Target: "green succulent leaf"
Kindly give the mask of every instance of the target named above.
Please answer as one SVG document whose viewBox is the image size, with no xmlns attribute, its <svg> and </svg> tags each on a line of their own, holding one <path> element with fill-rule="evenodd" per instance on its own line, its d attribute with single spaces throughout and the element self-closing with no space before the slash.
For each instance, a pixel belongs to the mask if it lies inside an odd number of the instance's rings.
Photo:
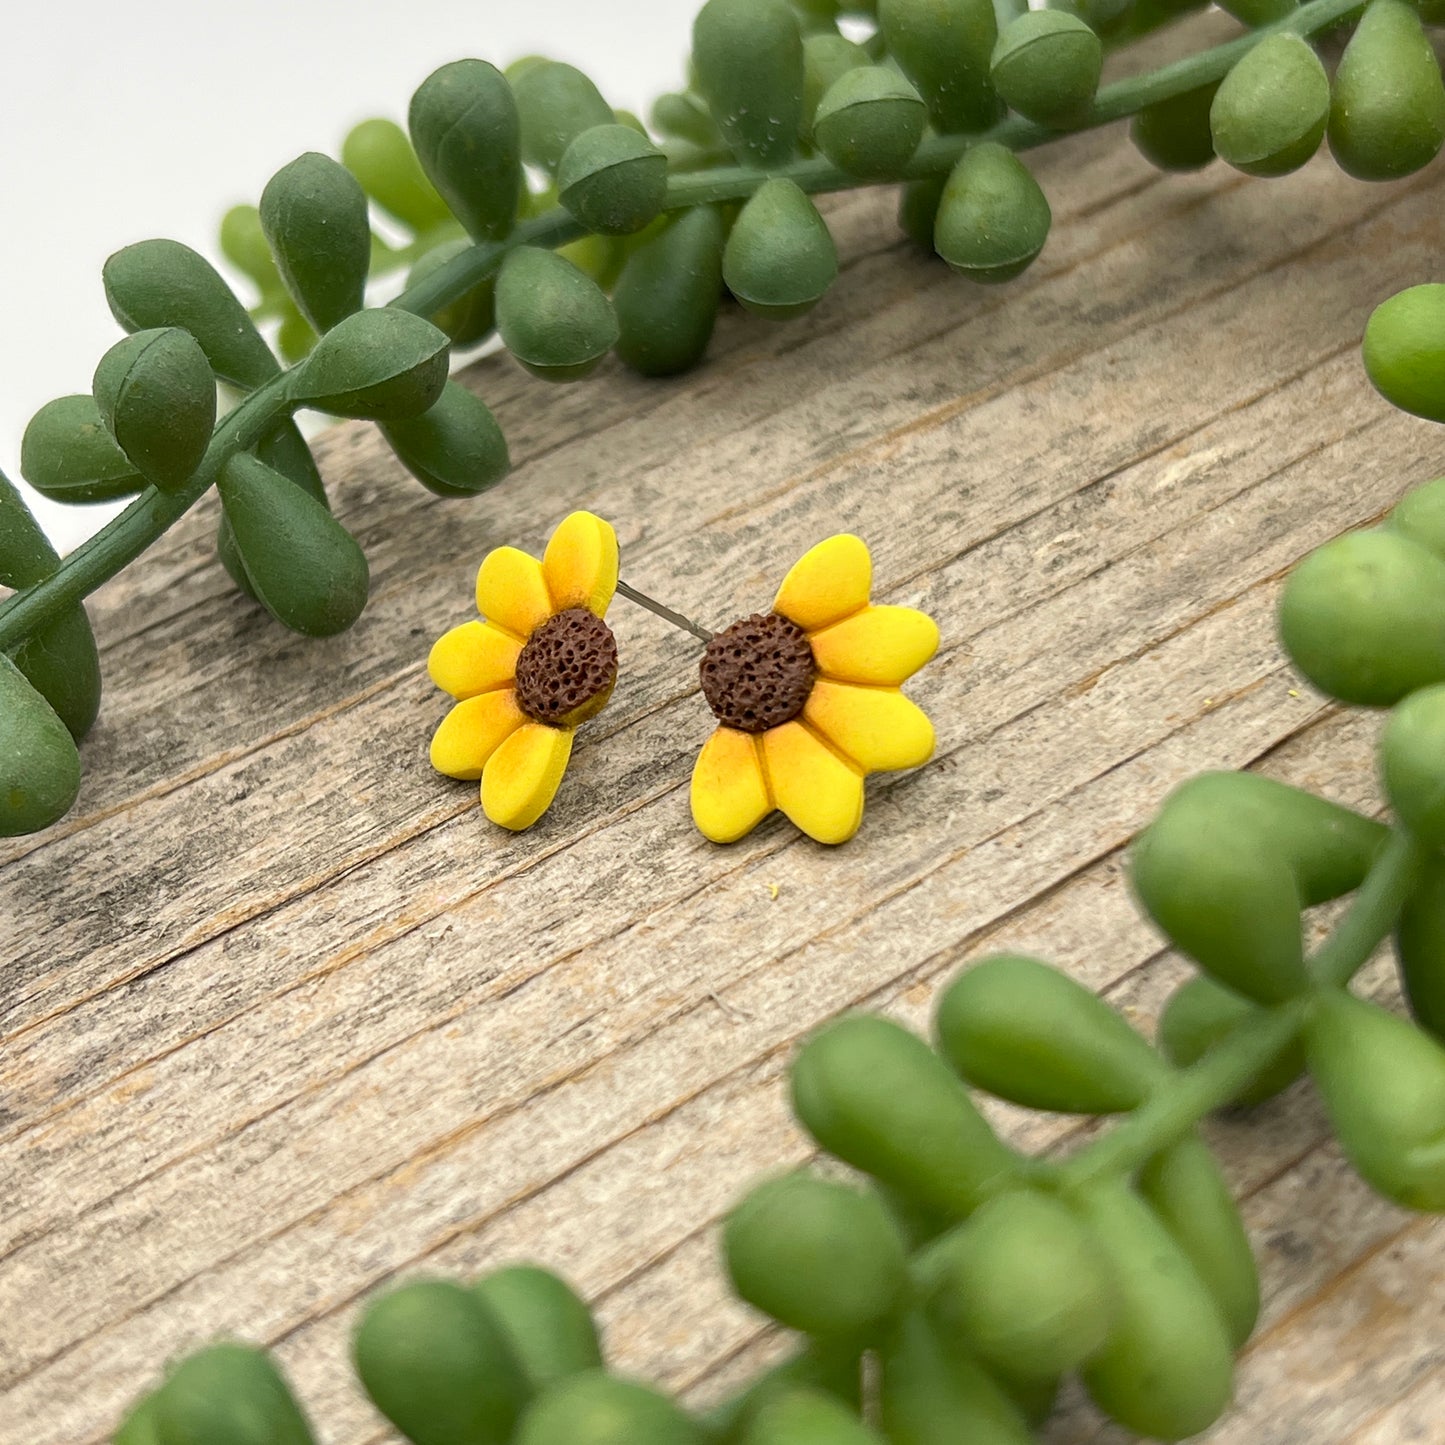
<svg viewBox="0 0 1445 1445">
<path fill-rule="evenodd" d="M 479 240 L 500 240 L 508 234 L 515 218 L 522 184 L 519 120 L 515 98 L 505 78 L 495 67 L 482 60 L 464 59 L 439 67 L 417 89 L 409 106 L 408 127 L 419 163 L 429 180 L 471 236 Z"/>
<path fill-rule="evenodd" d="M 9 656 L 0 652 L 0 836 L 9 837 L 37 832 L 55 823 L 68 812 L 78 794 L 81 772 L 77 746 L 65 723 Z"/>
<path fill-rule="evenodd" d="M 1416 9 L 1404 0 L 1371 0 L 1336 69 L 1328 128 L 1329 144 L 1337 162 L 1347 173 L 1364 180 L 1387 180 L 1410 174 L 1432 161 L 1445 141 L 1445 86 L 1434 50 Z"/>
<path fill-rule="evenodd" d="M 697 207 L 668 218 L 659 230 L 642 238 L 628 256 L 614 288 L 613 301 L 619 328 L 617 353 L 628 366 L 647 376 L 671 376 L 695 364 L 704 354 L 714 328 L 722 290 L 722 258 L 726 232 L 717 207 Z"/>
<path fill-rule="evenodd" d="M 1035 260 L 1045 244 L 1053 218 L 1046 198 L 1028 168 L 1013 152 L 994 142 L 985 142 L 969 148 L 952 170 L 942 192 L 934 228 L 934 246 L 939 255 L 957 272 L 981 283 L 1000 283 L 1015 278 Z"/>
<path fill-rule="evenodd" d="M 388 215 L 418 235 L 452 222 L 452 211 L 424 172 L 406 132 L 392 120 L 378 117 L 365 120 L 353 127 L 343 142 L 341 157 L 343 165 L 356 177 L 366 194 Z"/>
<path fill-rule="evenodd" d="M 509 350 L 524 367 L 546 380 L 563 381 L 575 380 L 593 370 L 618 339 L 618 322 L 610 302 L 597 284 L 563 256 L 537 247 L 519 247 L 508 253 L 497 279 L 496 308 L 498 330 Z"/>
<path fill-rule="evenodd" d="M 229 460 L 218 482 L 222 505 L 254 595 L 278 621 L 292 630 L 310 636 L 331 636 L 353 625 L 366 604 L 369 578 L 367 562 L 358 544 L 322 504 L 288 478 L 251 455 L 241 453 Z"/>
<path fill-rule="evenodd" d="M 284 283 L 306 319 L 317 332 L 322 334 L 362 307 L 372 248 L 366 197 L 360 183 L 344 166 L 324 155 L 308 151 L 275 174 L 264 189 L 259 209 L 262 227 Z"/>
<path fill-rule="evenodd" d="M 292 394 L 295 402 L 336 415 L 389 421 L 421 414 L 437 401 L 447 380 L 449 340 L 446 334 L 426 320 L 396 308 L 384 307 L 361 311 L 346 319 L 322 338 L 295 377 Z"/>
<path fill-rule="evenodd" d="M 597 126 L 613 124 L 617 118 L 592 81 L 576 67 L 560 62 L 538 58 L 518 71 L 509 73 L 519 116 L 522 159 L 554 175 L 564 154 L 578 134 Z"/>
<path fill-rule="evenodd" d="M 1103 46 L 1099 37 L 1083 19 L 1062 9 L 1028 10 L 1010 22 L 1000 35 L 991 55 L 990 75 L 997 92 L 1011 109 L 1041 124 L 1062 129 L 1086 116 L 1098 87 L 1103 63 Z"/>
<path fill-rule="evenodd" d="M 981 131 L 999 119 L 1001 105 L 990 78 L 990 64 L 999 33 L 992 0 L 878 0 L 878 24 L 888 49 L 926 102 L 934 128 L 945 134 Z"/>
<path fill-rule="evenodd" d="M 729 290 L 748 310 L 775 319 L 789 318 L 809 310 L 822 298 L 839 271 L 836 248 L 827 226 L 810 198 L 792 180 L 776 177 L 764 182 L 743 207 L 729 234 L 723 257 L 723 278 Z"/>
<path fill-rule="evenodd" d="M 30 633 L 11 652 L 13 662 L 51 706 L 77 742 L 86 734 L 97 716 L 101 695 L 101 675 L 95 641 L 83 606 L 79 603 L 64 609 Z M 54 574 L 61 560 L 11 481 L 0 472 L 0 585 L 19 590 L 33 585 Z"/>
<path fill-rule="evenodd" d="M 457 382 L 448 382 L 436 404 L 416 417 L 399 419 L 383 425 L 383 433 L 402 463 L 426 488 L 443 497 L 472 496 L 496 484 L 506 475 L 510 464 L 506 440 L 492 413 L 480 398 Z"/>
<path fill-rule="evenodd" d="M 310 1429 L 283 1377 L 265 1351 L 241 1344 L 218 1343 L 188 1357 L 175 1368 L 153 1398 L 151 1417 L 156 1445 L 315 1445 Z"/>
<path fill-rule="evenodd" d="M 279 366 L 246 310 L 211 263 L 191 248 L 173 240 L 158 239 L 136 243 L 113 254 L 106 262 L 102 273 L 107 300 L 117 321 L 129 332 L 166 327 L 180 327 L 195 337 L 215 375 L 246 390 L 255 389 L 276 374 Z"/>
<path fill-rule="evenodd" d="M 769 168 L 784 164 L 794 154 L 803 119 L 804 62 L 802 37 L 796 16 L 784 0 L 707 0 L 694 21 L 692 58 L 698 85 L 722 134 L 740 162 Z"/>
<path fill-rule="evenodd" d="M 817 107 L 812 126 L 815 143 L 840 169 L 864 179 L 880 181 L 899 178 L 919 145 L 926 123 L 926 109 L 917 92 L 902 75 L 884 66 L 850 67 L 831 86 Z"/>
<path fill-rule="evenodd" d="M 561 202 L 588 230 L 605 235 L 622 235 L 640 230 L 657 216 L 667 194 L 667 158 L 645 137 L 626 125 L 608 123 L 580 132 L 567 147 L 557 168 L 557 190 Z"/>
<path fill-rule="evenodd" d="M 508 1445 L 528 1394 L 525 1377 L 503 1329 L 479 1293 L 445 1280 L 417 1280 L 380 1295 L 367 1306 L 353 1340 L 353 1359 L 362 1384 L 376 1407 L 413 1445 Z"/>
<path fill-rule="evenodd" d="M 1323 139 L 1330 110 L 1330 83 L 1323 65 L 1313 49 L 1297 35 L 1269 35 L 1240 59 L 1221 84 L 1211 104 L 1210 122 L 1215 152 L 1229 164 L 1249 175 L 1273 177 L 1296 170 L 1313 156 Z"/>
<path fill-rule="evenodd" d="M 189 332 L 174 327 L 142 330 L 116 344 L 101 358 L 93 382 L 95 400 L 102 421 L 135 470 L 163 492 L 179 489 L 190 479 L 205 454 L 215 426 L 217 405 L 215 379 L 203 350 Z"/>
<path fill-rule="evenodd" d="M 78 504 L 112 500 L 134 494 L 144 488 L 147 482 L 115 442 L 92 395 L 82 394 L 58 398 L 42 406 L 29 423 L 22 438 L 20 472 L 39 493 L 59 503 Z"/>
</svg>

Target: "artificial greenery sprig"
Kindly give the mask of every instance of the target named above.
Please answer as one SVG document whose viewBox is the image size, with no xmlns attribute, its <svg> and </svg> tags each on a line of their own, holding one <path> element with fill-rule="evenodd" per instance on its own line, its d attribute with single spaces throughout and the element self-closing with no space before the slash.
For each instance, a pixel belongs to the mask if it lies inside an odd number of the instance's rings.
<svg viewBox="0 0 1445 1445">
<path fill-rule="evenodd" d="M 1030 1445 L 1064 1378 L 1077 1375 L 1100 1410 L 1148 1439 L 1179 1440 L 1205 1429 L 1229 1407 L 1236 1355 L 1255 1329 L 1261 1297 L 1248 1237 L 1218 1165 L 1196 1128 L 1214 1110 L 1268 1099 L 1309 1071 L 1346 1156 L 1372 1187 L 1406 1208 L 1445 1213 L 1445 763 L 1445 658 L 1434 683 L 1402 691 L 1379 744 L 1380 774 L 1399 821 L 1392 827 L 1254 773 L 1206 773 L 1177 788 L 1128 855 L 1131 887 L 1162 933 L 1201 969 L 1165 1007 L 1156 1045 L 1065 971 L 1023 955 L 978 960 L 941 993 L 932 1046 L 881 1015 L 844 1015 L 805 1040 L 790 1069 L 794 1115 L 821 1150 L 854 1170 L 858 1183 L 805 1169 L 760 1182 L 730 1212 L 722 1229 L 722 1259 L 739 1297 L 805 1339 L 801 1349 L 704 1414 L 692 1413 L 652 1387 L 610 1372 L 590 1310 L 561 1278 L 535 1265 L 506 1266 L 471 1284 L 427 1278 L 388 1289 L 367 1304 L 352 1340 L 362 1388 L 404 1439 L 425 1445 Z M 312 1445 L 310 1426 L 265 1352 L 224 1342 L 184 1359 L 129 1413 L 116 1445 Z M 1032 1109 L 1118 1120 L 1065 1158 L 1028 1158 L 993 1133 L 971 1089 Z M 1349 982 L 1392 932 L 1415 1024 L 1348 992 Z M 1445 515 L 1445 479 L 1408 496 L 1388 525 L 1420 547 L 1420 515 Z M 1311 958 L 1304 958 L 1304 910 L 1347 893 L 1354 899 Z M 1287 616 L 1313 565 L 1337 565 L 1323 548 L 1290 579 L 1280 610 Z M 1366 673 L 1346 636 L 1332 653 L 1339 675 Z M 1374 626 L 1400 619 L 1377 597 Z"/>
<path fill-rule="evenodd" d="M 1105 42 L 1152 29 L 1184 8 L 1152 0 L 1032 13 L 982 0 L 881 0 L 863 44 L 843 38 L 834 0 L 708 0 L 694 28 L 693 90 L 661 98 L 651 118 L 661 145 L 634 118 L 614 112 L 574 67 L 529 57 L 502 74 L 482 61 L 455 62 L 429 77 L 412 101 L 409 138 L 388 121 L 368 121 L 348 135 L 340 164 L 312 152 L 277 172 L 257 208 L 237 207 L 222 228 L 222 247 L 262 292 L 252 315 L 202 257 L 172 241 L 139 242 L 106 263 L 107 296 L 128 337 L 102 359 L 92 396 L 64 397 L 42 409 L 26 432 L 21 471 L 45 495 L 77 503 L 135 494 L 127 510 L 42 576 L 0 557 L 17 595 L 0 604 L 0 652 L 16 659 L 21 679 L 3 674 L 8 703 L 0 833 L 34 832 L 63 816 L 78 788 L 79 766 L 52 725 L 61 697 L 34 669 L 35 638 L 69 617 L 71 669 L 100 701 L 92 645 L 75 610 L 216 485 L 224 507 L 216 548 L 236 583 L 292 629 L 320 636 L 350 625 L 366 603 L 366 559 L 329 510 L 324 485 L 291 416 L 303 407 L 380 421 L 399 459 L 433 492 L 467 497 L 495 483 L 509 466 L 505 441 L 484 402 L 445 376 L 447 357 L 497 333 L 523 366 L 555 381 L 585 376 L 609 350 L 649 376 L 681 371 L 704 355 L 724 287 L 752 311 L 782 319 L 814 306 L 838 272 L 832 239 L 811 194 L 903 180 L 900 224 L 967 278 L 991 283 L 1017 276 L 1042 250 L 1051 221 L 1047 200 L 1017 155 L 1060 134 L 1132 117 L 1135 142 L 1159 166 L 1185 170 L 1220 156 L 1251 174 L 1279 174 L 1304 162 L 1325 136 L 1347 170 L 1372 179 L 1404 174 L 1431 159 L 1445 137 L 1445 90 L 1418 13 L 1401 0 L 1372 0 L 1331 83 L 1306 39 L 1350 20 L 1353 0 L 1236 4 L 1254 31 L 1138 77 L 1097 89 Z M 386 307 L 365 309 L 367 278 L 409 266 L 407 285 Z M 410 233 L 398 248 L 371 233 L 373 206 Z M 283 369 L 255 327 L 257 318 L 278 320 Z M 217 382 L 243 399 L 217 423 Z M 524 166 L 550 178 L 545 191 L 528 191 Z M 7 492 L 0 509 L 17 515 L 23 503 Z"/>
</svg>

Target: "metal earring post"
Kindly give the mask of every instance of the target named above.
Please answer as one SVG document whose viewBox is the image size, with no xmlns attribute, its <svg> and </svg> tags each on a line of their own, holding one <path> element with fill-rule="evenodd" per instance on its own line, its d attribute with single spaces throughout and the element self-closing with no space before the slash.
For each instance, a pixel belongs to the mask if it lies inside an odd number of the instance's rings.
<svg viewBox="0 0 1445 1445">
<path fill-rule="evenodd" d="M 714 634 L 682 615 L 640 592 L 619 578 L 617 585 L 617 591 L 632 602 L 643 607 L 704 643 L 710 642 Z"/>
</svg>

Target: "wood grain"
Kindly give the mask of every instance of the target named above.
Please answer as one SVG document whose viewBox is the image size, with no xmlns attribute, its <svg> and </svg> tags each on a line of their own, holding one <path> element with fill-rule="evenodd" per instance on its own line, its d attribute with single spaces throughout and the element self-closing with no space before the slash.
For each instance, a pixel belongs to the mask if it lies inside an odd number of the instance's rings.
<svg viewBox="0 0 1445 1445">
<path fill-rule="evenodd" d="M 889 195 L 856 195 L 828 207 L 846 264 L 837 288 L 805 321 L 774 328 L 730 311 L 706 366 L 676 383 L 647 383 L 610 366 L 582 387 L 549 387 L 494 357 L 465 373 L 505 422 L 517 465 L 507 482 L 472 504 L 442 503 L 408 484 L 371 429 L 338 426 L 318 448 L 334 498 L 373 560 L 372 606 L 350 635 L 319 644 L 287 637 L 224 586 L 203 508 L 95 600 L 109 689 L 77 813 L 59 828 L 0 850 L 0 1178 L 0 1440 L 96 1442 L 166 1358 L 223 1331 L 273 1343 L 331 1445 L 386 1438 L 344 1366 L 357 1301 L 394 1277 L 536 1257 L 564 1269 L 599 1306 L 617 1363 L 707 1400 L 780 1347 L 725 1291 L 715 1261 L 715 1221 L 752 1175 L 807 1156 L 786 1112 L 782 1075 L 798 1036 L 845 1007 L 881 1007 L 922 1028 L 940 980 L 985 950 L 1021 946 L 1054 957 L 1149 1027 L 1181 970 L 1130 908 L 1119 852 L 1172 784 L 1207 766 L 1254 766 L 1371 808 L 1373 718 L 1333 712 L 1289 673 L 1272 630 L 1280 576 L 1310 547 L 1387 509 L 1405 487 L 1444 471 L 1435 429 L 1391 411 L 1362 381 L 1357 338 L 1374 303 L 1433 272 L 1442 243 L 1440 175 L 1369 189 L 1318 163 L 1267 186 L 1215 169 L 1161 181 L 1113 134 L 1072 139 L 1037 157 L 1059 224 L 1039 266 L 1004 290 L 974 289 L 895 239 Z M 830 531 L 857 530 L 873 546 L 877 597 L 924 607 L 940 619 L 945 645 L 913 690 L 939 724 L 939 759 L 915 774 L 872 780 L 863 832 L 842 850 L 818 849 L 777 818 L 731 849 L 706 845 L 686 817 L 687 772 L 708 724 L 688 640 L 617 604 L 624 673 L 612 706 L 583 733 L 556 808 L 521 838 L 488 828 L 471 787 L 433 776 L 424 749 L 443 707 L 422 666 L 432 636 L 466 615 L 477 560 L 503 540 L 533 549 L 574 505 L 615 520 L 628 579 L 713 624 L 762 606 L 793 557 Z M 1241 1366 L 1237 1410 L 1205 1439 L 1258 1444 L 1435 1440 L 1445 1391 L 1441 1225 L 1384 1206 L 1345 1167 L 1303 1085 L 1253 1117 L 1210 1125 L 1260 1248 L 1267 1315 Z M 1035 1149 L 1069 1147 L 1069 1124 L 997 1109 L 1000 1126 Z M 1056 1443 L 1118 1439 L 1072 1400 L 1047 1435 Z M 1388 970 L 1375 967 L 1367 986 L 1391 1000 Z"/>
</svg>

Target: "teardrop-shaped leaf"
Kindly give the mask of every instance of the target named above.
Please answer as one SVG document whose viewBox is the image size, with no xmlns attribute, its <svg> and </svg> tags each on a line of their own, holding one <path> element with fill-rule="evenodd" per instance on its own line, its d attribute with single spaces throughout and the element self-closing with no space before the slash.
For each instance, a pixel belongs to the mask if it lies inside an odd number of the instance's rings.
<svg viewBox="0 0 1445 1445">
<path fill-rule="evenodd" d="M 1404 1019 L 1342 990 L 1322 990 L 1314 999 L 1305 1032 L 1309 1068 L 1325 1104 L 1340 1144 L 1353 1166 L 1374 1189 L 1404 1207 L 1434 1212 L 1445 1211 L 1445 1047 Z"/>
<path fill-rule="evenodd" d="M 1219 82 L 1213 82 L 1145 107 L 1134 115 L 1130 130 L 1131 139 L 1144 157 L 1160 169 L 1173 172 L 1186 172 L 1205 168 L 1216 158 L 1209 116 Z"/>
<path fill-rule="evenodd" d="M 234 1343 L 218 1343 L 195 1353 L 176 1366 L 154 1397 L 152 1412 L 158 1445 L 313 1445 L 312 1433 L 283 1376 L 264 1350 Z"/>
<path fill-rule="evenodd" d="M 22 438 L 20 472 L 40 494 L 58 502 L 77 504 L 117 499 L 142 490 L 147 484 L 107 430 L 93 396 L 82 394 L 58 398 L 42 406 L 30 421 Z"/>
<path fill-rule="evenodd" d="M 321 503 L 257 458 L 243 453 L 229 459 L 217 486 L 239 552 L 256 597 L 275 618 L 294 631 L 313 636 L 333 635 L 352 625 L 366 605 L 369 575 L 367 562 L 358 544 Z"/>
<path fill-rule="evenodd" d="M 216 419 L 216 381 L 201 347 L 190 333 L 175 327 L 140 331 L 113 346 L 100 360 L 92 384 L 101 419 L 134 468 L 161 490 L 174 491 L 186 483 L 199 465 L 210 442 Z"/>
<path fill-rule="evenodd" d="M 257 458 L 299 486 L 329 510 L 329 504 L 324 485 L 308 443 L 294 422 L 289 417 L 253 449 Z M 243 593 L 255 599 L 255 594 L 223 508 L 217 523 L 216 546 L 219 558 L 235 584 Z"/>
<path fill-rule="evenodd" d="M 847 69 L 823 97 L 812 123 L 816 143 L 828 158 L 849 174 L 872 180 L 898 179 L 916 150 L 926 124 L 926 108 L 915 90 L 904 77 L 886 66 L 871 66 Z"/>
<path fill-rule="evenodd" d="M 590 372 L 617 340 L 619 326 L 611 304 L 596 283 L 565 258 L 537 247 L 520 247 L 509 252 L 498 276 L 496 296 L 497 326 L 504 342 L 522 366 L 547 380 L 571 381 Z"/>
<path fill-rule="evenodd" d="M 716 207 L 696 207 L 669 219 L 656 234 L 650 234 L 630 252 L 614 290 L 613 301 L 619 325 L 618 356 L 633 369 L 650 376 L 672 375 L 691 366 L 703 356 L 712 333 L 721 295 L 725 227 Z"/>
<path fill-rule="evenodd" d="M 0 836 L 10 837 L 37 832 L 62 818 L 76 799 L 80 782 L 80 762 L 74 739 L 56 712 L 8 656 L 0 652 Z"/>
<path fill-rule="evenodd" d="M 361 121 L 347 135 L 342 145 L 341 162 L 354 174 L 369 197 L 394 219 L 419 235 L 451 221 L 451 211 L 422 168 L 406 132 L 392 120 L 377 117 Z"/>
<path fill-rule="evenodd" d="M 1028 168 L 1012 151 L 997 143 L 987 142 L 969 148 L 955 166 L 944 187 L 934 227 L 934 246 L 940 256 L 956 271 L 978 282 L 997 283 L 1015 278 L 1035 260 L 1047 240 L 1052 218 L 1047 200 Z"/>
<path fill-rule="evenodd" d="M 1234 1349 L 1241 1349 L 1254 1330 L 1260 1307 L 1260 1285 L 1253 1253 L 1240 1213 L 1215 1156 L 1197 1133 L 1189 1134 L 1158 1154 L 1140 1171 L 1138 1190 L 1191 1262 L 1199 1276 L 1214 1297 L 1227 1326 Z"/>
<path fill-rule="evenodd" d="M 1414 691 L 1394 708 L 1379 741 L 1380 770 L 1387 796 L 1398 818 L 1418 840 L 1433 851 L 1445 847 L 1445 684 Z"/>
<path fill-rule="evenodd" d="M 12 651 L 13 662 L 52 707 L 77 742 L 87 733 L 97 714 L 101 695 L 101 676 L 96 645 L 83 605 L 76 603 L 31 632 Z M 37 584 L 53 574 L 61 561 L 13 484 L 0 472 L 0 584 L 17 590 Z"/>
<path fill-rule="evenodd" d="M 1416 1023 L 1445 1045 L 1445 855 L 1436 854 L 1426 861 L 1420 878 L 1401 913 L 1395 939 L 1401 982 Z"/>
<path fill-rule="evenodd" d="M 803 111 L 800 126 L 800 137 L 811 144 L 813 138 L 813 123 L 820 102 L 832 85 L 849 69 L 868 66 L 870 62 L 867 50 L 837 33 L 826 31 L 805 36 L 803 43 L 804 70 L 803 91 Z"/>
<path fill-rule="evenodd" d="M 1392 528 L 1375 528 L 1345 534 L 1310 553 L 1291 572 L 1279 603 L 1278 623 L 1282 641 L 1296 666 L 1323 692 L 1357 706 L 1390 707 L 1418 688 L 1445 681 L 1445 560 L 1429 548 Z"/>
<path fill-rule="evenodd" d="M 515 216 L 522 182 L 519 121 L 514 94 L 500 71 L 481 59 L 464 59 L 444 65 L 430 75 L 414 93 L 409 107 L 408 128 L 422 170 L 470 235 L 478 239 L 500 240 L 510 232 Z"/>
<path fill-rule="evenodd" d="M 653 104 L 650 114 L 653 129 L 662 136 L 683 141 L 702 150 L 720 145 L 721 137 L 716 124 L 706 106 L 700 99 L 687 92 L 661 94 Z"/>
<path fill-rule="evenodd" d="M 1092 1115 L 1135 1110 L 1171 1072 L 1143 1037 L 1114 1009 L 1064 972 L 1032 957 L 1004 953 L 981 961 L 960 975 L 942 995 L 935 1020 L 940 1052 L 965 1081 L 992 1094 L 1033 1109 Z"/>
<path fill-rule="evenodd" d="M 223 255 L 256 285 L 264 302 L 284 291 L 284 285 L 266 239 L 258 207 L 244 202 L 231 208 L 223 216 L 219 230 L 219 242 Z"/>
<path fill-rule="evenodd" d="M 1082 1369 L 1082 1379 L 1091 1397 L 1103 1411 L 1131 1431 L 1150 1439 L 1179 1440 L 1203 1431 L 1226 1409 L 1232 1393 L 1233 1353 L 1228 1327 L 1214 1298 L 1187 1255 L 1156 1214 L 1125 1182 L 1113 1177 L 1080 1192 L 1074 1201 L 1094 1238 L 1097 1256 L 1113 1276 L 1117 1315 L 1107 1343 Z"/>
<path fill-rule="evenodd" d="M 992 0 L 878 0 L 879 27 L 889 51 L 923 97 L 936 130 L 946 134 L 979 131 L 994 123 L 1000 115 L 1000 104 L 990 79 L 990 63 L 999 32 Z"/>
<path fill-rule="evenodd" d="M 482 399 L 458 383 L 448 382 L 439 400 L 422 415 L 385 424 L 382 431 L 400 460 L 423 485 L 438 495 L 450 497 L 472 496 L 496 484 L 506 475 L 510 464 L 506 440 L 492 413 Z"/>
<path fill-rule="evenodd" d="M 730 232 L 723 256 L 723 278 L 729 290 L 747 309 L 774 319 L 783 319 L 804 313 L 819 301 L 836 277 L 838 266 L 836 248 L 826 224 L 809 197 L 791 180 L 775 177 L 764 182 L 743 207 Z"/>
<path fill-rule="evenodd" d="M 616 116 L 591 80 L 573 65 L 539 58 L 517 72 L 509 71 L 519 116 L 521 153 L 523 160 L 553 175 L 571 142 L 586 129 L 614 123 Z"/>
<path fill-rule="evenodd" d="M 1366 326 L 1362 353 L 1365 369 L 1372 383 L 1392 405 L 1410 413 L 1436 422 L 1445 422 L 1445 283 L 1426 283 L 1407 288 L 1386 299 L 1373 311 Z M 1435 549 L 1445 556 L 1445 545 Z"/>
<path fill-rule="evenodd" d="M 1384 180 L 1406 176 L 1432 161 L 1445 141 L 1445 84 L 1432 46 L 1415 8 L 1403 0 L 1371 0 L 1340 60 L 1334 80 L 1328 131 L 1331 150 L 1342 169 L 1361 180 Z"/>
<path fill-rule="evenodd" d="M 722 134 L 740 162 L 769 168 L 784 164 L 794 153 L 803 118 L 803 42 L 796 16 L 785 0 L 708 0 L 694 20 L 692 58 L 699 87 Z"/>
<path fill-rule="evenodd" d="M 534 1265 L 513 1265 L 491 1272 L 471 1287 L 505 1337 L 531 1392 L 538 1392 L 565 1378 L 602 1365 L 602 1352 L 596 1324 L 587 1305 L 560 1275 Z"/>
<path fill-rule="evenodd" d="M 362 307 L 371 254 L 371 237 L 365 193 L 356 178 L 343 166 L 323 154 L 307 152 L 277 172 L 266 185 L 260 201 L 260 220 L 282 279 L 304 316 L 322 334 Z"/>
<path fill-rule="evenodd" d="M 187 245 L 168 239 L 153 239 L 128 246 L 108 257 L 102 272 L 107 300 L 116 319 L 128 332 L 167 327 L 181 327 L 195 338 L 216 375 L 250 391 L 276 374 L 280 367 L 246 310 L 211 263 Z"/>
<path fill-rule="evenodd" d="M 449 343 L 446 334 L 424 319 L 390 306 L 361 311 L 341 322 L 321 339 L 295 377 L 293 397 L 297 402 L 334 415 L 383 420 L 419 415 L 438 400 L 447 378 Z"/>
<path fill-rule="evenodd" d="M 629 234 L 648 224 L 660 212 L 667 190 L 667 158 L 645 137 L 625 125 L 609 124 L 584 130 L 570 143 L 557 168 L 557 187 L 561 202 L 588 230 L 606 235 Z"/>
<path fill-rule="evenodd" d="M 422 1279 L 394 1288 L 371 1301 L 362 1316 L 353 1341 L 353 1358 L 359 1379 L 372 1401 L 408 1440 L 423 1445 L 508 1445 L 527 1397 L 527 1382 L 502 1330 L 479 1294 L 451 1281 Z"/>
<path fill-rule="evenodd" d="M 991 57 L 990 72 L 995 88 L 1011 109 L 1041 124 L 1061 129 L 1085 116 L 1098 87 L 1103 63 L 1103 46 L 1099 37 L 1082 18 L 1061 9 L 1027 10 L 1011 21 L 1000 35 Z"/>
<path fill-rule="evenodd" d="M 1330 85 L 1324 67 L 1313 49 L 1300 36 L 1282 33 L 1266 37 L 1239 60 L 1221 84 L 1211 104 L 1210 121 L 1215 152 L 1229 164 L 1251 176 L 1278 176 L 1298 168 L 1312 157 L 1323 139 L 1330 108 Z"/>
</svg>

